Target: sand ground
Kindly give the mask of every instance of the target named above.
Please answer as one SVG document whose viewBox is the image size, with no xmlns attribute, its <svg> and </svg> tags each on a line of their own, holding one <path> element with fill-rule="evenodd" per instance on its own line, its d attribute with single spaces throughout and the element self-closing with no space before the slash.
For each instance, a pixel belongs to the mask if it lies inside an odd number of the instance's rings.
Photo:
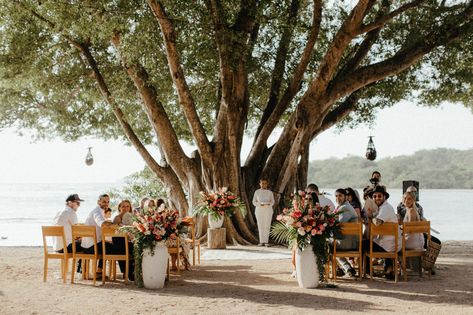
<svg viewBox="0 0 473 315">
<path fill-rule="evenodd" d="M 290 278 L 290 259 L 236 260 L 207 260 L 193 270 L 172 274 L 170 283 L 163 289 L 154 291 L 136 288 L 133 284 L 126 285 L 122 282 L 93 286 L 91 281 L 79 281 L 75 284 L 63 284 L 58 272 L 59 264 L 51 260 L 47 284 L 42 282 L 43 255 L 41 247 L 0 247 L 0 314 L 228 314 L 292 314 L 296 312 L 332 314 L 351 312 L 356 313 L 376 313 L 473 314 L 473 242 L 448 241 L 444 243 L 442 252 L 437 262 L 437 274 L 430 279 L 412 274 L 407 282 L 392 283 L 380 279 L 358 281 L 344 278 L 337 282 L 338 287 L 329 289 L 299 289 L 295 280 Z M 251 247 L 250 250 L 272 251 L 272 248 Z"/>
</svg>

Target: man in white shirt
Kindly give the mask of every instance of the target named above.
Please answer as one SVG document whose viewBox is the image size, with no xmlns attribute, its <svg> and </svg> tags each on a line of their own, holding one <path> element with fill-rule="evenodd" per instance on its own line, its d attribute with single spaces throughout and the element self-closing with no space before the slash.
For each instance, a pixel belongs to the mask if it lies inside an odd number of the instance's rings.
<svg viewBox="0 0 473 315">
<path fill-rule="evenodd" d="M 331 211 L 335 210 L 335 206 L 333 202 L 329 199 L 319 192 L 319 189 L 317 185 L 313 183 L 312 183 L 307 186 L 306 191 L 307 194 L 314 192 L 317 194 L 319 201 L 318 201 L 320 206 L 322 207 L 329 206 Z"/>
<path fill-rule="evenodd" d="M 64 232 L 66 240 L 67 247 L 66 249 L 68 253 L 72 253 L 72 225 L 77 224 L 78 222 L 77 211 L 80 206 L 80 202 L 83 201 L 77 194 L 70 194 L 66 199 L 66 206 L 64 210 L 58 212 L 55 217 L 53 221 L 54 225 L 64 227 Z M 64 253 L 62 238 L 55 236 L 52 249 L 60 253 Z M 77 271 L 81 273 L 81 260 L 79 260 L 78 265 Z M 76 241 L 76 248 L 81 250 L 80 241 Z"/>
<path fill-rule="evenodd" d="M 78 218 L 76 212 L 80 206 L 80 202 L 83 201 L 77 194 L 72 194 L 67 197 L 66 202 L 66 206 L 64 210 L 58 212 L 55 217 L 53 221 L 55 226 L 63 226 L 66 240 L 67 248 L 67 252 L 72 253 L 72 231 L 71 226 L 78 223 Z M 53 250 L 62 253 L 64 252 L 62 238 L 58 237 L 54 237 Z"/>
<path fill-rule="evenodd" d="M 110 197 L 106 194 L 101 194 L 97 202 L 98 206 L 89 213 L 85 221 L 85 225 L 92 226 L 96 226 L 97 246 L 98 255 L 102 253 L 102 226 L 108 226 L 113 224 L 109 221 L 108 222 L 104 216 L 104 211 L 108 210 L 110 202 Z M 85 253 L 94 254 L 94 240 L 88 237 L 82 239 L 82 248 Z M 101 273 L 103 261 L 99 260 L 98 268 L 96 273 Z M 113 249 L 111 244 L 107 242 L 107 252 L 112 252 Z"/>
<path fill-rule="evenodd" d="M 386 222 L 395 223 L 399 223 L 393 207 L 386 201 L 389 197 L 389 193 L 387 193 L 384 186 L 376 186 L 374 190 L 371 192 L 370 196 L 379 208 L 374 218 L 371 212 L 367 214 L 372 220 L 372 224 L 380 225 Z M 389 252 L 395 250 L 396 246 L 395 241 L 395 237 L 391 235 L 378 236 L 373 239 L 373 251 Z M 386 278 L 390 279 L 394 279 L 393 268 L 393 259 L 385 259 L 385 263 L 384 266 Z M 397 251 L 401 250 L 401 232 L 399 227 L 398 229 L 398 236 Z M 363 251 L 369 251 L 369 240 L 365 240 L 363 243 Z M 369 270 L 369 260 L 367 260 L 366 265 Z"/>
</svg>

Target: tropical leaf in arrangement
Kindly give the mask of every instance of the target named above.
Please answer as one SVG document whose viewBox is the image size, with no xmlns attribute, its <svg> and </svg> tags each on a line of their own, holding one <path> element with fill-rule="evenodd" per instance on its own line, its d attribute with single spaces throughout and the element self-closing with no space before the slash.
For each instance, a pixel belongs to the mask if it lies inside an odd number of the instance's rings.
<svg viewBox="0 0 473 315">
<path fill-rule="evenodd" d="M 277 222 L 273 223 L 270 231 L 270 235 L 274 240 L 277 243 L 287 245 L 291 245 L 293 241 L 296 237 L 295 232 L 291 230 L 284 224 L 280 222 Z"/>
</svg>

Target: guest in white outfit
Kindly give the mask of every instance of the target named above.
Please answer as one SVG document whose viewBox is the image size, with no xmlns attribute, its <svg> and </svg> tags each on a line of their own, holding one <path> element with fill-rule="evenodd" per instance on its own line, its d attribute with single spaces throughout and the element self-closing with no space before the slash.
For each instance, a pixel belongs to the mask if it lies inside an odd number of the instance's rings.
<svg viewBox="0 0 473 315">
<path fill-rule="evenodd" d="M 268 188 L 268 181 L 265 179 L 261 179 L 259 184 L 261 189 L 256 190 L 252 201 L 255 208 L 255 214 L 257 222 L 259 234 L 259 246 L 268 245 L 271 222 L 273 214 L 273 206 L 275 202 L 273 193 Z"/>
</svg>

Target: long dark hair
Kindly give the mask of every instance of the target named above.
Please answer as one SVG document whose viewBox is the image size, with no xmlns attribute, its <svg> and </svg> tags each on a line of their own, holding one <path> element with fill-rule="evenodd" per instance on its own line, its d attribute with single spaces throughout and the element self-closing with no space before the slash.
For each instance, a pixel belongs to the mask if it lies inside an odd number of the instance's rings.
<svg viewBox="0 0 473 315">
<path fill-rule="evenodd" d="M 317 203 L 319 203 L 319 199 L 317 193 L 315 192 L 309 192 L 311 193 L 307 193 L 306 197 L 314 206 Z"/>
<path fill-rule="evenodd" d="M 361 203 L 354 190 L 350 187 L 349 187 L 345 189 L 348 195 L 352 197 L 352 201 L 349 203 L 355 208 L 360 208 L 361 210 Z"/>
</svg>

